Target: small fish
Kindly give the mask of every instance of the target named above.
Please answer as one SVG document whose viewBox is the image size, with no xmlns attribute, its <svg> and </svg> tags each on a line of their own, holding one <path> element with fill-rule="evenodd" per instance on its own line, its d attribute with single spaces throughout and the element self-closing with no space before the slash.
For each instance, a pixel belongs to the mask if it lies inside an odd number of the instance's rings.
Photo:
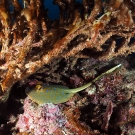
<svg viewBox="0 0 135 135">
<path fill-rule="evenodd" d="M 44 104 L 45 103 L 51 103 L 56 104 L 63 103 L 67 101 L 76 93 L 85 89 L 91 85 L 96 81 L 102 77 L 103 76 L 112 72 L 121 66 L 121 64 L 118 65 L 103 73 L 87 84 L 78 88 L 70 89 L 68 87 L 60 85 L 45 85 L 44 83 L 42 84 L 38 84 L 32 89 L 31 90 L 28 86 L 25 91 L 26 93 L 32 100 L 40 105 Z"/>
</svg>

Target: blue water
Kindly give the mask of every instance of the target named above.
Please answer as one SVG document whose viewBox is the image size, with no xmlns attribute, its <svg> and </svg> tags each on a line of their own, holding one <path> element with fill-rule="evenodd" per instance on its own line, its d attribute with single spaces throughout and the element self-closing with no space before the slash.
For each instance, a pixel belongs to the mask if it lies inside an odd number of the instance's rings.
<svg viewBox="0 0 135 135">
<path fill-rule="evenodd" d="M 48 12 L 48 17 L 53 20 L 57 19 L 59 16 L 59 8 L 57 4 L 53 4 L 53 2 L 52 4 L 53 0 L 44 0 L 44 5 L 45 9 L 46 9 L 50 10 Z"/>
<path fill-rule="evenodd" d="M 53 4 L 53 0 L 44 0 L 44 5 L 45 9 L 48 9 L 49 10 L 48 15 L 48 16 L 51 20 L 55 20 L 55 19 L 59 18 L 59 14 L 60 10 L 59 12 L 59 6 L 57 4 Z M 78 2 L 82 3 L 82 0 L 76 0 L 76 2 Z"/>
</svg>

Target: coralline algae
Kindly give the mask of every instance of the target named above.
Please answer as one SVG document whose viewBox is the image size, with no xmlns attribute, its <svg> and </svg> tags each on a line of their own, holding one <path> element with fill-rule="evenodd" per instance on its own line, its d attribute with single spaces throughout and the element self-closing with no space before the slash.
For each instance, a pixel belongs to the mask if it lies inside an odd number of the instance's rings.
<svg viewBox="0 0 135 135">
<path fill-rule="evenodd" d="M 22 114 L 20 114 L 19 119 L 16 125 L 16 128 L 18 128 L 20 132 L 29 132 L 34 133 L 34 135 L 46 135 L 53 134 L 59 127 L 64 129 L 65 125 L 66 127 L 67 121 L 63 113 L 62 112 L 62 105 L 55 105 L 51 103 L 48 103 L 41 106 L 39 106 L 31 101 L 29 98 L 26 98 L 24 102 L 24 113 Z"/>
</svg>

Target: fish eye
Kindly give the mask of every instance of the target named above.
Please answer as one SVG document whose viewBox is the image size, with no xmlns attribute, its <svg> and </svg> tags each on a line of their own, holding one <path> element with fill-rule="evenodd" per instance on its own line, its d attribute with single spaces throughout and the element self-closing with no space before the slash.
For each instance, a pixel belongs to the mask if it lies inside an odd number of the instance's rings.
<svg viewBox="0 0 135 135">
<path fill-rule="evenodd" d="M 39 89 L 40 91 L 42 88 L 42 86 L 40 86 Z"/>
<path fill-rule="evenodd" d="M 37 90 L 40 90 L 44 88 L 40 85 L 36 85 Z"/>
</svg>

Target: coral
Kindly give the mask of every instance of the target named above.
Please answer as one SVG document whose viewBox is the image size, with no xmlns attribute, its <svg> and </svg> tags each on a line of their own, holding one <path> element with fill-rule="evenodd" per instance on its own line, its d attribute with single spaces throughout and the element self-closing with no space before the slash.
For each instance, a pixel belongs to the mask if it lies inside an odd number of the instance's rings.
<svg viewBox="0 0 135 135">
<path fill-rule="evenodd" d="M 103 124 L 101 125 L 101 129 L 106 130 L 108 129 L 109 121 L 113 112 L 113 104 L 110 100 L 110 103 L 109 101 L 106 109 L 106 112 L 104 113 Z"/>
<path fill-rule="evenodd" d="M 44 134 L 51 135 L 51 134 L 55 135 L 74 134 L 79 134 L 83 135 L 88 134 L 88 135 L 92 133 L 89 128 L 83 122 L 81 123 L 79 122 L 80 112 L 77 108 L 79 108 L 74 106 L 74 105 L 76 105 L 72 103 L 76 101 L 74 100 L 79 98 L 77 97 L 73 99 L 71 104 L 72 108 L 66 107 L 67 106 L 61 104 L 57 105 L 55 105 L 51 103 L 40 106 L 36 104 L 31 100 L 27 97 L 24 101 L 24 113 L 22 114 L 20 114 L 19 118 L 16 124 L 16 130 L 19 130 L 19 133 L 32 133 L 36 135 L 46 135 Z M 86 100 L 82 101 L 83 102 Z"/>
<path fill-rule="evenodd" d="M 135 78 L 134 74 L 135 62 L 134 58 L 129 56 L 125 58 L 123 57 L 135 51 L 135 0 L 83 0 L 82 3 L 75 2 L 75 0 L 54 0 L 54 4 L 59 4 L 60 14 L 58 19 L 51 21 L 47 16 L 47 10 L 44 9 L 43 0 L 23 0 L 23 4 L 21 5 L 18 0 L 1 0 L 0 3 L 0 83 L 0 134 L 16 134 L 20 135 L 35 134 L 43 134 L 43 132 L 47 134 L 61 135 L 66 134 L 82 134 L 87 135 L 91 134 L 98 135 L 135 134 L 135 98 Z M 83 86 L 105 71 L 120 63 L 123 64 L 121 68 L 111 74 L 107 75 L 96 81 L 93 85 L 82 92 L 80 92 L 73 97 L 68 102 L 59 105 L 49 104 L 44 104 L 43 106 L 39 106 L 26 97 L 24 91 L 27 85 L 33 85 L 40 81 L 44 83 L 51 84 L 51 83 L 60 84 L 73 88 L 74 87 Z M 42 122 L 37 122 L 37 120 Z"/>
<path fill-rule="evenodd" d="M 56 105 L 49 103 L 51 104 L 45 104 L 42 106 L 36 106 L 38 105 L 34 103 L 28 98 L 26 98 L 24 102 L 24 114 L 21 114 L 17 123 L 16 126 L 19 130 L 21 132 L 28 132 L 32 133 L 36 135 L 51 134 L 52 134 L 59 129 L 57 128 L 63 128 L 63 131 L 65 126 L 66 128 L 67 122 L 66 118 L 62 112 L 62 105 Z"/>
<path fill-rule="evenodd" d="M 0 0 L 0 30 L 1 28 L 0 37 L 0 44 L 1 48 L 0 53 L 0 72 L 1 78 L 0 82 L 1 88 L 1 92 L 0 101 L 3 102 L 3 100 L 7 98 L 11 87 L 18 81 L 26 78 L 37 71 L 39 69 L 45 64 L 49 64 L 53 59 L 62 57 L 66 58 L 71 57 L 77 58 L 88 57 L 95 57 L 101 60 L 105 60 L 110 59 L 119 55 L 123 55 L 126 56 L 135 50 L 134 39 L 135 29 L 134 20 L 135 8 L 134 1 L 126 0 L 104 0 L 106 1 L 96 0 L 91 1 L 87 0 L 83 0 L 82 4 L 77 3 L 73 0 L 64 0 L 60 1 L 58 0 L 54 0 L 54 3 L 59 5 L 60 11 L 60 16 L 58 20 L 51 22 L 47 17 L 47 12 L 43 9 L 43 0 L 27 0 L 23 1 L 24 6 L 21 5 L 18 0 L 10 0 L 12 1 L 4 0 Z M 11 12 L 11 7 L 15 7 L 13 9 Z"/>
</svg>

